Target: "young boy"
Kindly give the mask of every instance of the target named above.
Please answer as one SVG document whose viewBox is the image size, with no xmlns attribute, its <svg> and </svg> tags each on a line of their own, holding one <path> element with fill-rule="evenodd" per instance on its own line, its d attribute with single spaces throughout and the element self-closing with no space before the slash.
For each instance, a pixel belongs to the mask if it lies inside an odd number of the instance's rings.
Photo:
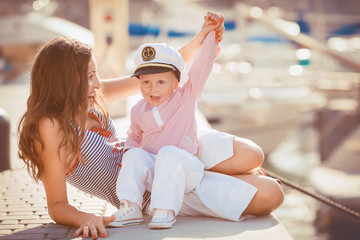
<svg viewBox="0 0 360 240">
<path fill-rule="evenodd" d="M 189 73 L 189 78 L 183 86 L 179 86 L 181 73 L 185 68 L 185 63 L 179 52 L 165 44 L 145 44 L 140 47 L 135 54 L 135 59 L 137 67 L 133 75 L 139 78 L 141 92 L 144 99 L 140 100 L 131 110 L 131 125 L 128 131 L 128 137 L 125 144 L 121 170 L 118 177 L 117 186 L 117 194 L 120 200 L 120 209 L 115 213 L 116 219 L 110 226 L 121 227 L 129 225 L 138 224 L 143 222 L 141 207 L 145 190 L 151 191 L 151 198 L 150 211 L 154 215 L 148 226 L 153 229 L 160 228 L 171 228 L 176 221 L 175 217 L 181 209 L 184 194 L 192 191 L 200 182 L 204 173 L 204 165 L 197 157 L 198 151 L 197 130 L 195 117 L 196 101 L 200 99 L 217 53 L 218 47 L 214 30 L 207 36 L 193 63 Z"/>
</svg>

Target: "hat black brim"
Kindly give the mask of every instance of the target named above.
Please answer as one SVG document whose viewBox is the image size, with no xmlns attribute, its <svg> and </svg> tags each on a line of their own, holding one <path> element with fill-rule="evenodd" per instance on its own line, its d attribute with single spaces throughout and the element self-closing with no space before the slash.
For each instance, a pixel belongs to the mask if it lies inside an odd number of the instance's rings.
<svg viewBox="0 0 360 240">
<path fill-rule="evenodd" d="M 168 67 L 152 66 L 146 66 L 137 69 L 132 76 L 139 78 L 140 75 L 153 74 L 159 73 L 170 72 L 170 71 L 174 72 L 174 73 L 180 82 L 180 71 L 175 67 L 174 66 L 175 70 L 172 70 L 174 69 Z"/>
</svg>

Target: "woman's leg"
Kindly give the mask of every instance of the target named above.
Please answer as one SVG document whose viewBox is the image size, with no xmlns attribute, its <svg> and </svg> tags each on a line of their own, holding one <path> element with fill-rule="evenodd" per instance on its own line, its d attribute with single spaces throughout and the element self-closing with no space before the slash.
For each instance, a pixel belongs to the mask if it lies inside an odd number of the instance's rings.
<svg viewBox="0 0 360 240">
<path fill-rule="evenodd" d="M 205 165 L 205 169 L 211 171 L 222 173 L 229 175 L 248 174 L 256 171 L 258 167 L 260 167 L 264 159 L 264 154 L 260 147 L 252 141 L 244 138 L 236 137 L 233 135 L 211 129 L 199 131 L 199 139 L 200 146 L 198 154 L 199 158 Z"/>
<path fill-rule="evenodd" d="M 257 170 L 263 162 L 264 158 L 264 154 L 260 147 L 253 142 L 247 139 L 236 137 L 234 139 L 234 155 L 231 157 L 221 162 L 208 170 L 234 176 L 235 177 L 244 181 L 252 185 L 258 189 L 257 193 L 256 193 L 248 206 L 243 213 L 243 215 L 265 215 L 270 213 L 279 207 L 280 207 L 284 199 L 284 193 L 280 184 L 273 178 L 257 175 Z"/>
<path fill-rule="evenodd" d="M 272 178 L 259 175 L 237 175 L 235 177 L 244 181 L 252 185 L 258 189 L 258 190 L 249 204 L 245 210 L 242 215 L 253 215 L 258 216 L 265 215 L 269 214 L 275 210 L 280 207 L 284 200 L 284 193 L 281 186 L 276 180 Z"/>
<path fill-rule="evenodd" d="M 183 205 L 179 215 L 186 215 L 197 216 L 201 215 L 222 218 L 234 221 L 238 221 L 241 216 L 249 215 L 260 216 L 267 215 L 279 207 L 283 201 L 284 195 L 282 190 L 276 180 L 267 177 L 256 175 L 241 175 L 236 178 L 231 176 L 210 171 L 206 171 L 202 180 L 195 190 L 185 195 Z"/>
<path fill-rule="evenodd" d="M 219 184 L 218 192 L 221 192 L 225 197 L 228 191 L 235 191 L 229 198 L 235 198 L 239 203 L 245 198 L 248 204 L 241 214 L 244 215 L 265 215 L 270 213 L 279 207 L 282 203 L 284 198 L 284 194 L 280 185 L 275 179 L 258 175 L 255 174 L 263 162 L 264 158 L 263 152 L 259 146 L 253 142 L 253 141 L 213 130 L 204 130 L 199 133 L 199 140 L 201 148 L 199 150 L 199 157 L 209 171 L 221 173 L 240 179 L 248 185 L 254 186 L 258 191 L 248 199 L 249 193 L 254 192 L 250 189 L 245 191 L 241 190 L 247 188 L 244 184 L 240 184 L 235 181 L 230 181 L 230 183 L 222 184 L 223 182 L 229 182 L 225 176 L 210 175 L 203 181 L 201 194 L 198 195 L 202 202 L 208 197 L 208 193 L 211 189 L 207 189 L 209 185 L 216 186 Z M 221 196 L 219 200 L 225 200 Z M 231 199 L 227 204 L 231 205 Z M 218 196 L 212 196 L 214 199 Z M 212 184 L 208 184 L 211 180 Z M 235 193 L 236 197 L 232 197 Z M 232 208 L 236 208 L 236 204 Z"/>
<path fill-rule="evenodd" d="M 233 156 L 219 163 L 213 167 L 207 170 L 222 173 L 230 175 L 245 174 L 250 174 L 254 172 L 257 168 L 261 166 L 264 160 L 264 156 L 263 152 L 260 147 L 250 140 L 238 137 L 235 137 L 233 141 L 233 149 L 234 153 Z"/>
</svg>

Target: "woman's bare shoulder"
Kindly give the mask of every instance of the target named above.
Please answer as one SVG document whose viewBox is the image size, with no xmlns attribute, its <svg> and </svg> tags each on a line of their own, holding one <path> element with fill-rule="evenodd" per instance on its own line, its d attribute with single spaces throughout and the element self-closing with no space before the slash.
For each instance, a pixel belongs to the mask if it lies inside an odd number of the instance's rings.
<svg viewBox="0 0 360 240">
<path fill-rule="evenodd" d="M 41 117 L 38 124 L 38 128 L 40 136 L 43 140 L 51 138 L 53 139 L 54 138 L 58 139 L 58 138 L 62 137 L 61 131 L 62 132 L 60 123 L 59 122 L 59 121 L 54 118 L 48 117 Z"/>
<path fill-rule="evenodd" d="M 64 136 L 64 134 L 59 121 L 53 118 L 47 117 L 42 117 L 39 121 L 38 125 L 38 129 L 40 140 L 40 142 L 36 142 L 36 146 L 37 150 L 42 156 L 42 162 L 47 165 L 48 164 L 52 164 L 58 161 L 60 157 L 59 152 Z"/>
<path fill-rule="evenodd" d="M 60 128 L 60 124 L 59 121 L 54 118 L 45 116 L 44 116 L 40 118 L 38 125 L 39 128 L 53 128 L 55 129 Z"/>
</svg>

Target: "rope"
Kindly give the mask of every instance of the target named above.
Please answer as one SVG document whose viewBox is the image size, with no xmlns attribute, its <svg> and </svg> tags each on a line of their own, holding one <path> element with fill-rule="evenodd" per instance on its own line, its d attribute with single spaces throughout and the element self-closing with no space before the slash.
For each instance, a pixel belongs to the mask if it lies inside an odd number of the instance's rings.
<svg viewBox="0 0 360 240">
<path fill-rule="evenodd" d="M 328 205 L 344 212 L 350 215 L 358 220 L 360 220 L 360 213 L 331 199 L 320 194 L 316 193 L 301 186 L 279 175 L 274 173 L 270 170 L 264 169 L 267 175 L 268 176 L 279 180 L 286 185 L 303 193 L 312 197 Z"/>
</svg>

